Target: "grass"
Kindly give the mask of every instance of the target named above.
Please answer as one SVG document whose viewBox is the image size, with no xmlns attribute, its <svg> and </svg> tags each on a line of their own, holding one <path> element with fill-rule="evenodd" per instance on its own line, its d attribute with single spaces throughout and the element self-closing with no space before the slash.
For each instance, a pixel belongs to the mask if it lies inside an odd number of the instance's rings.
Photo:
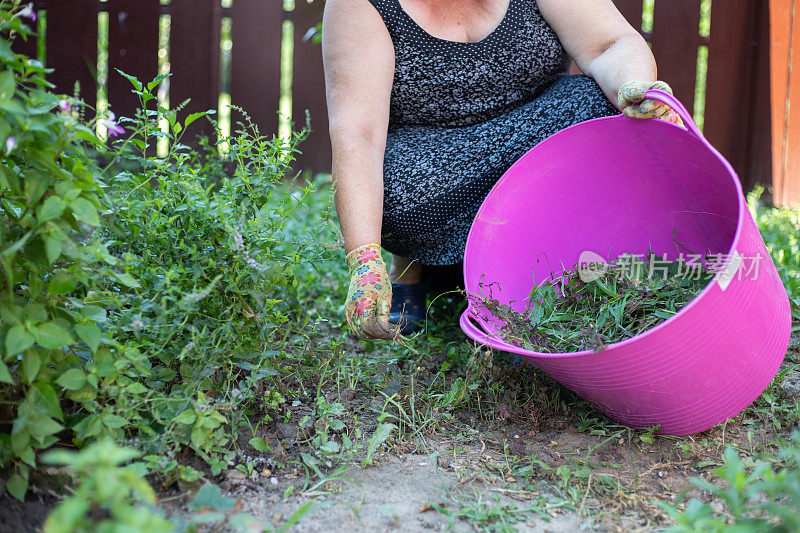
<svg viewBox="0 0 800 533">
<path fill-rule="evenodd" d="M 789 445 L 791 430 L 800 424 L 800 400 L 781 384 L 784 378 L 795 376 L 800 365 L 800 342 L 795 342 L 777 379 L 757 401 L 733 420 L 701 434 L 683 438 L 659 436 L 651 429 L 630 429 L 607 418 L 588 403 L 530 365 L 512 365 L 501 355 L 468 341 L 455 324 L 465 304 L 460 295 L 445 295 L 429 304 L 427 329 L 401 343 L 356 341 L 348 333 L 342 310 L 348 278 L 343 259 L 336 253 L 332 259 L 302 264 L 295 274 L 297 289 L 295 310 L 286 325 L 286 334 L 269 358 L 268 374 L 260 383 L 259 416 L 247 411 L 229 415 L 247 417 L 257 437 L 237 444 L 238 454 L 229 465 L 249 478 L 264 468 L 291 483 L 284 489 L 283 498 L 336 498 L 351 464 L 377 469 L 387 455 L 426 454 L 457 480 L 457 487 L 429 506 L 449 522 L 466 522 L 483 531 L 512 531 L 526 523 L 545 521 L 566 513 L 594 526 L 623 523 L 631 530 L 668 526 L 675 521 L 659 504 L 681 513 L 690 497 L 704 498 L 708 505 L 720 498 L 686 482 L 694 476 L 712 480 L 727 447 L 734 446 L 746 469 L 765 461 L 779 470 L 787 461 L 778 454 Z M 793 299 L 798 302 L 800 212 L 761 206 L 753 194 L 750 204 Z M 287 225 L 288 236 L 318 242 L 323 248 L 338 249 L 336 220 L 324 214 L 332 209 L 332 199 L 325 178 L 320 178 L 307 213 L 301 213 Z M 155 476 L 154 481 L 162 484 L 163 502 L 197 488 L 178 484 L 175 479 Z M 290 437 L 270 437 L 280 428 L 292 428 Z M 313 514 L 309 505 L 298 516 Z M 397 513 L 386 507 L 389 519 Z"/>
<path fill-rule="evenodd" d="M 797 344 L 792 348 L 779 376 L 762 396 L 734 420 L 699 435 L 682 438 L 659 436 L 651 429 L 633 430 L 611 421 L 579 397 L 529 365 L 506 365 L 502 356 L 468 342 L 454 325 L 464 303 L 459 296 L 444 296 L 430 304 L 428 328 L 403 344 L 352 340 L 346 331 L 342 305 L 348 277 L 343 261 L 335 260 L 310 266 L 303 281 L 307 314 L 316 321 L 317 333 L 294 343 L 318 354 L 311 359 L 288 355 L 277 363 L 289 371 L 281 392 L 290 402 L 312 392 L 343 404 L 347 438 L 367 440 L 381 424 L 391 424 L 389 436 L 380 441 L 394 453 L 428 453 L 450 458 L 453 472 L 463 481 L 486 479 L 500 487 L 501 500 L 481 494 L 451 493 L 436 509 L 450 520 L 464 520 L 485 531 L 511 531 L 522 522 L 568 511 L 578 513 L 583 521 L 608 524 L 625 517 L 646 528 L 672 521 L 654 502 L 686 508 L 682 498 L 704 494 L 686 483 L 688 477 L 707 476 L 721 463 L 724 449 L 731 444 L 750 461 L 776 460 L 780 449 L 788 444 L 791 429 L 800 423 L 800 401 L 782 388 L 781 380 L 800 366 Z M 775 209 L 759 205 L 756 194 L 751 195 L 750 204 L 795 304 L 800 303 L 798 286 L 800 217 L 797 210 Z M 336 229 L 334 220 L 321 227 L 303 220 L 294 227 L 295 232 L 314 232 L 332 245 Z M 351 461 L 360 454 L 343 449 L 327 456 L 331 466 Z M 330 198 L 323 192 L 316 197 L 314 210 L 330 207 Z M 474 450 L 484 446 L 480 460 L 465 460 Z M 342 400 L 349 391 L 357 391 L 356 400 Z M 450 452 L 439 450 L 445 441 Z M 579 443 L 579 451 L 567 442 Z"/>
<path fill-rule="evenodd" d="M 647 258 L 631 255 L 618 258 L 610 269 L 606 264 L 600 271 L 588 271 L 582 266 L 575 266 L 557 278 L 532 288 L 528 298 L 529 303 L 523 312 L 518 312 L 491 297 L 492 286 L 481 288 L 490 294 L 478 299 L 481 306 L 493 317 L 499 318 L 506 324 L 501 333 L 507 342 L 534 351 L 548 353 L 562 353 L 586 350 L 601 351 L 608 345 L 637 336 L 671 317 L 703 290 L 714 274 L 704 270 L 702 265 L 691 265 L 681 259 L 673 262 L 650 253 Z"/>
<path fill-rule="evenodd" d="M 297 310 L 286 330 L 286 336 L 269 361 L 274 373 L 263 392 L 270 409 L 262 420 L 251 419 L 256 432 L 275 428 L 279 422 L 297 428 L 297 438 L 275 443 L 262 454 L 277 473 L 300 471 L 298 484 L 285 492 L 318 495 L 330 490 L 346 465 L 376 463 L 385 453 L 404 454 L 415 452 L 453 456 L 452 471 L 459 479 L 485 481 L 497 489 L 499 497 L 451 492 L 437 510 L 453 520 L 465 520 L 480 529 L 502 531 L 567 510 L 578 513 L 583 520 L 599 522 L 634 516 L 638 524 L 670 524 L 670 520 L 653 502 L 657 500 L 681 507 L 684 490 L 710 499 L 710 495 L 680 484 L 679 479 L 701 475 L 709 477 L 713 468 L 723 463 L 723 449 L 732 444 L 748 465 L 762 460 L 781 466 L 779 451 L 787 446 L 791 429 L 800 422 L 800 401 L 781 386 L 781 379 L 794 375 L 800 363 L 796 345 L 770 389 L 736 419 L 695 437 L 679 438 L 657 436 L 652 429 L 634 430 L 614 423 L 576 395 L 532 367 L 505 364 L 502 356 L 468 342 L 454 324 L 465 303 L 454 294 L 437 299 L 429 308 L 428 329 L 400 344 L 353 340 L 347 331 L 342 305 L 347 285 L 345 262 L 338 258 L 306 265 L 296 273 L 299 290 Z M 800 213 L 796 210 L 770 208 L 759 204 L 755 195 L 750 205 L 794 304 L 795 319 L 800 320 Z M 308 214 L 291 223 L 290 232 L 311 237 L 327 248 L 337 248 L 336 222 L 320 215 L 331 208 L 329 191 L 322 181 Z M 232 466 L 251 474 L 253 468 L 246 459 L 237 459 Z M 243 443 L 242 450 L 253 455 L 258 451 Z"/>
</svg>

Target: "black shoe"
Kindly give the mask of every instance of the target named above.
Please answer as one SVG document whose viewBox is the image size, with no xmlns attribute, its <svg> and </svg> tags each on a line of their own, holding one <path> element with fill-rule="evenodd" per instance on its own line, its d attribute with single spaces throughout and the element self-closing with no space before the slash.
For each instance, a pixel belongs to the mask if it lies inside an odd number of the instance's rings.
<svg viewBox="0 0 800 533">
<path fill-rule="evenodd" d="M 464 285 L 463 270 L 463 263 L 448 265 L 439 265 L 435 266 L 427 265 L 423 265 L 423 276 L 428 279 L 431 298 L 440 294 L 455 291 L 463 290 Z"/>
<path fill-rule="evenodd" d="M 389 322 L 399 326 L 400 333 L 406 335 L 419 331 L 422 327 L 425 318 L 427 294 L 429 285 L 427 279 L 415 284 L 404 284 L 392 283 L 392 303 L 390 311 Z"/>
</svg>

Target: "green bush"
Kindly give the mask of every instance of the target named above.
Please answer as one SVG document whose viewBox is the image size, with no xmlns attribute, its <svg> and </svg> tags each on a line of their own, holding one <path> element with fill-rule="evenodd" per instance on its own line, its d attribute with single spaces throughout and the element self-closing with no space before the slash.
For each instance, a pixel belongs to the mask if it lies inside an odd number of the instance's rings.
<svg viewBox="0 0 800 533">
<path fill-rule="evenodd" d="M 778 208 L 762 205 L 759 200 L 763 192 L 763 188 L 757 188 L 748 197 L 748 202 L 752 213 L 764 238 L 767 248 L 776 265 L 782 280 L 792 302 L 795 318 L 800 320 L 800 209 L 794 208 Z"/>
<path fill-rule="evenodd" d="M 205 460 L 213 474 L 237 462 L 248 439 L 264 452 L 263 439 L 254 439 L 254 422 L 271 420 L 268 410 L 277 408 L 274 378 L 282 370 L 275 364 L 295 325 L 290 318 L 300 310 L 295 293 L 299 264 L 313 261 L 322 249 L 289 227 L 314 187 L 285 185 L 302 132 L 287 142 L 262 135 L 248 120 L 232 137 L 190 148 L 183 143 L 185 127 L 197 120 L 209 120 L 210 112 L 192 114 L 179 121 L 179 110 L 159 107 L 155 93 L 163 76 L 146 84 L 128 76 L 142 105 L 136 116 L 116 123 L 112 114 L 84 123 L 81 117 L 95 113 L 80 102 L 51 95 L 42 64 L 10 51 L 12 38 L 33 37 L 9 3 L 0 3 L 0 145 L 7 148 L 0 167 L 0 382 L 0 466 L 9 493 L 23 499 L 31 469 L 37 466 L 37 451 L 63 442 L 81 447 L 109 439 L 143 451 L 149 471 L 192 482 L 201 476 L 185 459 L 195 454 Z M 98 119 L 110 136 L 100 140 L 94 133 Z"/>
<path fill-rule="evenodd" d="M 675 507 L 658 502 L 659 506 L 663 509 L 676 521 L 676 525 L 668 529 L 669 533 L 728 532 L 749 533 L 787 533 L 800 531 L 800 433 L 795 433 L 790 444 L 780 452 L 779 457 L 771 461 L 754 463 L 750 458 L 742 459 L 734 448 L 727 448 L 724 454 L 724 466 L 715 470 L 714 475 L 724 483 L 723 487 L 700 478 L 691 481 L 697 486 L 723 502 L 725 511 L 724 515 L 717 514 L 710 505 L 699 499 L 691 499 L 682 513 Z"/>
<path fill-rule="evenodd" d="M 138 463 L 121 466 L 140 455 L 136 450 L 120 447 L 109 440 L 101 440 L 76 453 L 62 450 L 49 451 L 42 459 L 46 462 L 67 466 L 75 476 L 79 477 L 81 482 L 70 496 L 64 499 L 48 517 L 43 529 L 44 533 L 69 533 L 77 531 L 111 532 L 122 531 L 170 532 L 176 530 L 176 524 L 169 522 L 155 510 L 156 497 L 153 489 L 144 478 L 144 464 Z"/>
<path fill-rule="evenodd" d="M 90 238 L 91 227 L 99 225 L 100 191 L 96 183 L 98 171 L 89 158 L 85 147 L 98 143 L 92 129 L 78 123 L 60 99 L 48 92 L 42 64 L 11 51 L 10 38 L 34 38 L 19 16 L 4 3 L 0 7 L 0 145 L 5 149 L 0 166 L 0 349 L 3 355 L 0 364 L 0 421 L 0 467 L 10 470 L 6 487 L 16 498 L 22 498 L 26 490 L 29 470 L 36 466 L 36 450 L 54 445 L 70 422 L 62 407 L 75 401 L 85 403 L 93 401 L 99 382 L 97 377 L 84 374 L 78 352 L 81 346 L 88 354 L 100 349 L 104 337 L 96 322 L 105 314 L 102 308 L 85 303 L 86 295 L 95 288 L 97 275 L 111 279 L 117 274 L 110 267 L 117 262 L 97 240 Z"/>
<path fill-rule="evenodd" d="M 261 135 L 253 124 L 242 125 L 235 135 L 214 145 L 205 140 L 197 151 L 181 144 L 181 131 L 203 114 L 194 114 L 179 123 L 176 111 L 160 108 L 156 115 L 146 108 L 160 79 L 145 85 L 129 77 L 143 104 L 136 118 L 122 123 L 134 134 L 113 144 L 114 159 L 105 178 L 108 207 L 100 237 L 136 282 L 123 291 L 117 289 L 94 293 L 93 299 L 113 309 L 106 324 L 127 351 L 101 360 L 91 369 L 103 382 L 107 396 L 105 411 L 92 413 L 80 423 L 87 427 L 109 415 L 118 421 L 117 438 L 135 436 L 138 447 L 157 456 L 150 459 L 170 469 L 177 465 L 171 458 L 183 446 L 189 446 L 207 461 L 216 474 L 232 460 L 239 428 L 248 425 L 246 417 L 260 411 L 269 391 L 264 381 L 279 372 L 271 363 L 292 325 L 288 316 L 297 299 L 292 296 L 297 285 L 295 270 L 301 262 L 313 260 L 319 248 L 287 235 L 285 228 L 314 187 L 285 188 L 284 184 L 297 144 L 303 136 L 297 132 L 289 145 Z M 161 157 L 149 154 L 159 138 L 169 144 L 169 152 Z M 225 145 L 228 160 L 224 168 L 216 152 Z M 197 476 L 191 469 L 179 467 L 185 476 Z M 159 131 L 158 117 L 166 123 L 167 132 Z M 130 371 L 120 373 L 121 364 Z"/>
</svg>

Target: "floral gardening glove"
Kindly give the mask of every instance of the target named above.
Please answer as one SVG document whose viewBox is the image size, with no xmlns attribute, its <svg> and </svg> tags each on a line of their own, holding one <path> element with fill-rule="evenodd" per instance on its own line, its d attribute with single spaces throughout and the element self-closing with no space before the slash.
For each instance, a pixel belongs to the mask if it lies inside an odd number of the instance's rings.
<svg viewBox="0 0 800 533">
<path fill-rule="evenodd" d="M 381 247 L 376 244 L 368 244 L 352 250 L 346 257 L 350 278 L 349 290 L 345 304 L 346 318 L 349 326 L 357 338 L 375 338 L 389 340 L 396 338 L 397 334 L 396 327 L 392 327 L 389 322 L 392 293 L 391 285 L 387 272 L 385 263 L 381 256 Z"/>
<path fill-rule="evenodd" d="M 655 118 L 668 121 L 683 126 L 683 122 L 675 111 L 665 104 L 655 100 L 645 98 L 645 93 L 650 90 L 660 90 L 673 95 L 671 87 L 663 81 L 647 82 L 630 81 L 621 86 L 618 93 L 618 103 L 626 117 L 641 119 L 648 119 Z"/>
</svg>

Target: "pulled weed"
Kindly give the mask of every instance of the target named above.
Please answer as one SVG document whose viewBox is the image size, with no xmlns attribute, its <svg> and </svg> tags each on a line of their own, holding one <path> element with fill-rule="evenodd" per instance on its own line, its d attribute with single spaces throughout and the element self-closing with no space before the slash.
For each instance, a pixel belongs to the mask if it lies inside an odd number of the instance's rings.
<svg viewBox="0 0 800 533">
<path fill-rule="evenodd" d="M 668 261 L 650 254 L 646 260 L 628 256 L 632 264 L 620 270 L 609 269 L 585 281 L 581 266 L 575 266 L 556 279 L 536 286 L 531 290 L 525 311 L 519 312 L 491 297 L 477 298 L 479 307 L 488 310 L 493 317 L 503 320 L 502 334 L 506 341 L 529 350 L 547 353 L 564 353 L 585 350 L 599 351 L 609 344 L 636 337 L 674 315 L 702 291 L 714 275 L 701 265 L 690 265 L 682 260 Z M 655 267 L 662 275 L 653 275 Z"/>
</svg>

